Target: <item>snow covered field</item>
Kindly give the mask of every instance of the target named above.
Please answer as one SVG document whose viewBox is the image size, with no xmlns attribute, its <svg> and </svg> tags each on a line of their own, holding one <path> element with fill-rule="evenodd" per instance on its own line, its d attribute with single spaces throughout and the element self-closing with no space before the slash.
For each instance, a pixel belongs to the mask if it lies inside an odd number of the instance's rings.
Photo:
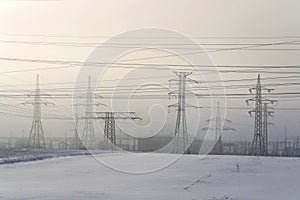
<svg viewBox="0 0 300 200">
<path fill-rule="evenodd" d="M 105 166 L 90 155 L 63 157 L 30 162 L 23 162 L 12 164 L 0 164 L 0 199 L 17 199 L 23 200 L 35 199 L 60 200 L 107 199 L 111 200 L 120 199 L 136 199 L 189 200 L 223 200 L 227 199 L 238 200 L 283 200 L 298 200 L 300 196 L 299 186 L 300 182 L 300 158 L 261 158 L 230 156 L 211 156 L 201 159 L 196 155 L 185 155 L 172 165 L 151 173 L 133 174 L 121 172 Z M 159 154 L 128 154 L 112 153 L 96 155 L 101 161 L 123 169 L 147 169 L 156 168 L 158 163 L 163 160 L 172 160 L 177 155 Z"/>
<path fill-rule="evenodd" d="M 0 164 L 8 164 L 21 162 L 25 162 L 41 160 L 53 158 L 69 156 L 84 155 L 88 155 L 91 153 L 90 152 L 83 150 L 52 150 L 32 149 L 0 149 Z M 101 151 L 98 151 L 94 153 L 101 153 Z"/>
</svg>

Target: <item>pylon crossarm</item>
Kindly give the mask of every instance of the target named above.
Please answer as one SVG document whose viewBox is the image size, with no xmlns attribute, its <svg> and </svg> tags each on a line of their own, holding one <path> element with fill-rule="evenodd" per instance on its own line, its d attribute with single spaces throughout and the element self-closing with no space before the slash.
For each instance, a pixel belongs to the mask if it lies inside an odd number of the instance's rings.
<svg viewBox="0 0 300 200">
<path fill-rule="evenodd" d="M 187 77 L 186 80 L 187 83 L 194 83 L 199 84 L 200 82 L 201 81 L 197 81 L 193 79 Z"/>
<path fill-rule="evenodd" d="M 129 120 L 127 119 L 136 120 L 142 120 L 142 118 L 138 117 L 128 117 L 130 118 L 124 117 L 115 117 L 116 120 L 120 119 L 121 120 Z"/>
<path fill-rule="evenodd" d="M 229 131 L 236 131 L 236 129 L 231 127 L 225 126 L 224 125 L 222 130 Z"/>
<path fill-rule="evenodd" d="M 186 108 L 194 108 L 199 109 L 203 107 L 197 106 L 195 106 L 190 104 L 186 104 Z"/>
<path fill-rule="evenodd" d="M 171 98 L 172 97 L 177 98 L 177 94 L 176 96 L 175 91 L 172 91 L 168 93 L 169 97 L 170 100 Z"/>
<path fill-rule="evenodd" d="M 171 90 L 171 91 L 167 93 L 170 95 L 174 95 L 175 97 L 178 92 L 178 90 Z"/>
<path fill-rule="evenodd" d="M 257 111 L 255 110 L 252 110 L 248 111 L 248 113 L 250 116 L 251 117 L 252 117 L 252 113 L 255 113 Z"/>
<path fill-rule="evenodd" d="M 178 76 L 182 76 L 186 77 L 192 74 L 192 72 L 184 72 L 180 71 L 182 72 L 176 71 L 174 71 L 172 72 Z"/>
<path fill-rule="evenodd" d="M 177 82 L 178 85 L 179 81 L 180 80 L 173 78 L 168 80 L 170 81 L 168 82 Z"/>
<path fill-rule="evenodd" d="M 96 103 L 93 105 L 98 106 L 102 106 L 107 107 L 107 105 L 102 103 Z"/>
<path fill-rule="evenodd" d="M 246 104 L 249 105 L 249 102 L 254 101 L 256 101 L 256 97 L 249 99 L 246 100 Z"/>
<path fill-rule="evenodd" d="M 97 99 L 103 99 L 103 97 L 102 96 L 98 94 L 94 94 L 94 98 Z"/>
<path fill-rule="evenodd" d="M 256 91 L 256 88 L 254 87 L 252 88 L 251 89 L 250 87 L 249 92 L 252 94 L 255 89 Z"/>
<path fill-rule="evenodd" d="M 56 105 L 52 102 L 46 101 L 42 101 L 41 104 L 46 105 Z"/>
<path fill-rule="evenodd" d="M 185 92 L 184 94 L 187 96 L 198 96 L 196 97 L 202 96 L 202 94 L 191 92 Z"/>
<path fill-rule="evenodd" d="M 270 89 L 265 87 L 261 85 L 261 90 L 264 90 L 268 92 L 269 93 L 273 91 L 274 91 L 274 89 Z"/>
<path fill-rule="evenodd" d="M 51 95 L 39 90 L 37 95 L 37 91 L 34 91 L 29 94 L 25 95 L 28 97 L 37 97 L 35 96 L 44 97 L 51 97 Z"/>
<path fill-rule="evenodd" d="M 129 119 L 136 120 L 140 119 L 141 121 L 141 118 L 134 112 L 94 112 L 97 116 L 93 118 L 98 119 L 105 119 L 109 118 L 120 119 Z"/>
<path fill-rule="evenodd" d="M 203 128 L 200 129 L 204 131 L 209 130 L 215 130 L 215 128 L 209 127 L 205 127 Z"/>
<path fill-rule="evenodd" d="M 267 103 L 265 102 L 273 104 L 276 102 L 277 102 L 277 100 L 273 100 L 265 98 L 262 97 L 261 100 L 262 102 Z"/>
<path fill-rule="evenodd" d="M 22 105 L 34 105 L 34 101 L 30 101 L 32 100 L 20 103 Z"/>
<path fill-rule="evenodd" d="M 177 103 L 174 104 L 168 105 L 168 108 L 177 107 L 180 105 Z"/>
</svg>

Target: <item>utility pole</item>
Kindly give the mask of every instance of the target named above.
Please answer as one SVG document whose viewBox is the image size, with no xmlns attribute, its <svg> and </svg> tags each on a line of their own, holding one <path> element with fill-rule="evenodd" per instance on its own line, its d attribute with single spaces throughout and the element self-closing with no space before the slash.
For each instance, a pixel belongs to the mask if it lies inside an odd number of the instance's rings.
<svg viewBox="0 0 300 200">
<path fill-rule="evenodd" d="M 27 96 L 32 97 L 34 97 L 33 101 L 30 101 L 22 103 L 24 105 L 29 104 L 33 105 L 33 120 L 31 128 L 27 146 L 29 148 L 41 148 L 45 149 L 46 147 L 44 135 L 41 118 L 42 118 L 41 113 L 41 106 L 44 105 L 55 105 L 52 103 L 47 101 L 43 101 L 41 100 L 41 96 L 50 96 L 46 94 L 42 94 L 42 93 L 39 86 L 39 75 L 37 74 L 36 84 L 36 88 L 34 93 Z"/>
<path fill-rule="evenodd" d="M 259 73 L 257 80 L 256 87 L 254 88 L 250 88 L 249 90 L 251 94 L 254 89 L 256 91 L 255 96 L 256 97 L 246 100 L 246 103 L 249 105 L 250 100 L 255 102 L 255 107 L 254 109 L 249 111 L 250 117 L 254 112 L 255 114 L 254 135 L 253 140 L 251 146 L 251 154 L 255 156 L 266 156 L 267 154 L 267 146 L 268 144 L 266 132 L 264 134 L 264 129 L 267 130 L 267 127 L 264 127 L 268 124 L 263 125 L 263 103 L 267 102 L 273 104 L 278 101 L 274 100 L 271 100 L 263 98 L 262 91 L 265 90 L 270 93 L 273 89 L 268 89 L 262 86 L 260 74 Z M 267 122 L 267 119 L 264 120 Z"/>
<path fill-rule="evenodd" d="M 219 102 L 217 104 L 217 111 L 215 119 L 207 120 L 208 122 L 212 121 L 215 122 L 215 127 L 213 128 L 215 132 L 215 145 L 213 151 L 213 153 L 218 154 L 222 154 L 224 153 L 223 149 L 222 132 L 225 131 L 235 131 L 236 129 L 224 125 L 222 126 L 221 122 L 221 118 Z M 211 129 L 208 127 L 206 127 L 201 130 L 206 130 Z M 231 122 L 230 120 L 226 119 L 224 120 L 227 122 Z"/>
<path fill-rule="evenodd" d="M 189 72 L 179 72 L 175 71 L 174 73 L 178 78 L 169 80 L 170 84 L 170 88 L 173 82 L 178 86 L 177 90 L 174 91 L 169 93 L 170 96 L 173 95 L 178 98 L 178 102 L 175 104 L 167 106 L 170 107 L 176 107 L 177 109 L 177 116 L 174 137 L 173 153 L 186 153 L 188 150 L 188 135 L 187 131 L 186 112 L 186 107 L 191 107 L 198 108 L 198 107 L 186 104 L 186 97 L 187 93 L 186 84 L 189 83 L 196 83 L 198 84 L 199 82 L 189 78 L 187 77 L 193 73 Z"/>
<path fill-rule="evenodd" d="M 141 120 L 141 118 L 134 112 L 96 112 L 96 119 L 100 119 L 104 120 L 105 124 L 104 131 L 104 135 L 105 149 L 107 149 L 109 143 L 113 144 L 112 145 L 112 146 L 116 145 L 116 135 L 115 131 L 116 129 L 115 120 L 117 119 L 126 120 L 130 119 L 133 120 L 137 120 L 137 119 Z"/>
</svg>

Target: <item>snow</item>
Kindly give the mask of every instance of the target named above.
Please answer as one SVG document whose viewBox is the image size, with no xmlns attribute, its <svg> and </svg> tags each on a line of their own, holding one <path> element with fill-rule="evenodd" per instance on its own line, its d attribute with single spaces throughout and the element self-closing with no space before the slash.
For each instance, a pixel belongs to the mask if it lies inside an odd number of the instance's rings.
<svg viewBox="0 0 300 200">
<path fill-rule="evenodd" d="M 234 156 L 208 156 L 202 159 L 195 155 L 184 155 L 175 162 L 161 168 L 157 167 L 164 160 L 175 160 L 177 155 L 166 154 L 124 153 L 107 153 L 105 154 L 69 156 L 29 162 L 23 162 L 12 164 L 0 164 L 0 199 L 16 199 L 20 200 L 31 199 L 61 200 L 102 199 L 114 200 L 121 199 L 137 199 L 188 200 L 223 200 L 227 199 L 238 200 L 275 200 L 279 199 L 294 200 L 299 199 L 300 193 L 298 186 L 300 182 L 300 158 L 261 158 Z M 135 170 L 140 173 L 127 173 Z M 154 172 L 150 169 L 158 169 Z"/>
<path fill-rule="evenodd" d="M 84 155 L 88 155 L 92 153 L 87 151 L 81 150 L 82 151 L 76 150 L 53 150 L 33 149 L 1 149 L 0 152 L 0 164 L 9 164 L 21 162 L 28 162 L 32 161 L 48 159 L 53 158 L 68 156 Z"/>
</svg>

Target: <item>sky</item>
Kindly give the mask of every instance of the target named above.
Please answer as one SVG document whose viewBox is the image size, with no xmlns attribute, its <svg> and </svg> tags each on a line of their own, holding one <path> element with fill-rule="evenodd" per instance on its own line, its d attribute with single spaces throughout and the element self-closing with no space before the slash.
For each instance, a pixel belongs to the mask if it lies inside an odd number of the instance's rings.
<svg viewBox="0 0 300 200">
<path fill-rule="evenodd" d="M 56 60 L 85 62 L 95 51 L 96 45 L 82 47 L 63 45 L 50 45 L 44 43 L 89 43 L 100 44 L 119 34 L 133 30 L 152 27 L 174 31 L 189 37 L 204 48 L 215 47 L 204 44 L 211 43 L 273 43 L 295 41 L 300 37 L 300 15 L 299 10 L 300 2 L 289 0 L 285 1 L 273 0 L 260 1 L 256 0 L 247 1 L 231 0 L 226 1 L 212 0 L 207 1 L 199 0 L 180 1 L 170 0 L 159 1 L 131 0 L 60 0 L 54 1 L 30 0 L 0 0 L 0 57 L 43 60 Z M 53 94 L 65 88 L 67 94 L 71 94 L 82 66 L 62 68 L 63 64 L 57 65 L 46 63 L 6 61 L 0 58 L 0 94 L 17 94 L 25 96 L 21 98 L 9 98 L 1 96 L 0 117 L 1 121 L 0 136 L 20 136 L 29 134 L 32 119 L 28 117 L 17 116 L 15 114 L 32 115 L 32 108 L 29 104 L 24 106 L 20 104 L 31 100 L 26 95 L 33 91 L 37 73 L 40 77 L 41 89 Z M 299 65 L 299 51 L 256 51 L 239 50 L 214 52 L 202 56 L 210 59 L 211 63 L 217 65 Z M 240 140 L 251 139 L 253 135 L 253 118 L 249 117 L 247 110 L 226 110 L 226 117 L 232 121 L 231 126 L 238 130 L 222 134 L 228 140 Z M 283 139 L 283 127 L 287 124 L 289 135 L 299 136 L 299 129 L 300 111 L 281 111 L 277 110 L 271 121 L 274 125 L 270 126 L 270 140 Z M 176 101 L 152 100 L 131 102 L 135 111 L 146 119 L 144 126 L 152 118 L 154 124 L 159 122 L 155 121 L 162 111 L 168 116 L 167 105 Z M 57 105 L 43 107 L 44 116 L 52 117 L 65 117 L 72 116 L 72 98 L 64 99 L 46 98 Z M 62 136 L 66 132 L 71 135 L 72 129 L 72 121 L 53 119 L 43 119 L 43 124 L 46 136 L 51 135 Z M 121 55 L 115 60 L 142 58 L 142 57 L 167 55 L 171 52 L 144 50 Z M 281 73 L 262 73 L 262 82 L 266 84 L 291 83 L 299 82 L 299 77 L 286 79 L 278 79 L 264 80 L 264 78 L 294 75 Z M 151 71 L 145 72 L 138 72 L 134 75 L 139 78 L 162 75 L 166 77 L 158 81 L 168 86 L 168 79 L 175 77 L 171 71 L 164 73 Z M 222 80 L 257 78 L 257 73 L 221 73 Z M 299 108 L 299 97 L 278 99 L 278 108 Z M 111 69 L 103 79 L 114 79 L 122 76 L 130 71 L 122 69 Z M 227 106 L 248 108 L 245 102 L 247 97 L 232 99 L 227 99 Z M 234 90 L 225 89 L 227 93 L 248 93 L 248 88 L 255 86 L 255 79 L 247 82 L 240 82 L 248 86 Z M 169 58 L 171 59 L 141 60 L 137 62 L 150 63 L 184 63 L 181 59 Z M 298 92 L 300 87 L 296 85 L 273 87 L 276 92 Z M 211 118 L 208 110 L 200 109 L 200 129 L 207 126 L 205 120 Z M 173 109 L 166 131 L 172 133 L 175 126 L 174 111 Z M 265 37 L 267 38 L 202 38 L 205 37 Z M 209 100 L 200 99 L 201 106 L 211 106 Z M 162 107 L 154 106 L 152 117 L 146 114 L 152 106 L 158 104 Z M 298 73 L 297 69 L 278 69 L 274 71 L 285 72 L 289 70 Z M 285 45 L 279 48 L 297 48 L 297 45 Z M 142 84 L 138 82 L 127 82 L 122 84 Z M 112 83 L 105 83 L 101 87 L 109 87 Z M 194 79 L 204 80 L 198 76 L 190 76 Z M 107 100 L 102 100 L 106 105 L 111 103 Z M 188 119 L 192 127 L 194 119 Z M 287 37 L 281 38 L 281 36 L 294 36 L 294 38 Z M 265 48 L 278 48 L 274 45 Z M 37 70 L 23 71 L 29 69 L 43 69 Z M 133 42 L 125 39 L 124 43 Z M 158 80 L 151 79 L 147 83 Z M 231 84 L 239 84 L 238 81 Z M 52 83 L 61 83 L 56 85 Z"/>
</svg>

